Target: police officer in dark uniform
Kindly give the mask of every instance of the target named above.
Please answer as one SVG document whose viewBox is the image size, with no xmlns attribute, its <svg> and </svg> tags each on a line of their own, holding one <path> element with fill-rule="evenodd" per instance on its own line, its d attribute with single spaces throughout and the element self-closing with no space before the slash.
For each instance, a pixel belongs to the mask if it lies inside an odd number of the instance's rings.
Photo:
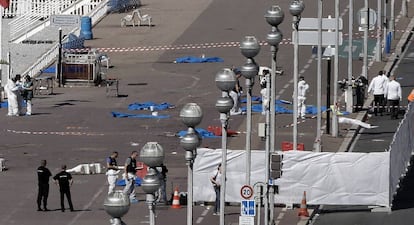
<svg viewBox="0 0 414 225">
<path fill-rule="evenodd" d="M 64 202 L 64 195 L 66 195 L 69 204 L 70 210 L 70 211 L 74 211 L 71 198 L 70 187 L 73 183 L 72 175 L 70 173 L 66 172 L 66 165 L 62 165 L 62 171 L 54 176 L 53 179 L 55 183 L 55 184 L 59 185 L 60 193 L 61 211 L 63 212 L 65 211 Z"/>
<path fill-rule="evenodd" d="M 116 159 L 118 157 L 118 153 L 119 152 L 115 151 L 110 155 L 112 156 L 107 157 L 106 161 L 107 167 L 107 172 L 106 172 L 108 184 L 109 184 L 108 190 L 108 194 L 109 194 L 113 193 L 115 188 L 118 175 L 119 171 Z"/>
<path fill-rule="evenodd" d="M 47 202 L 49 191 L 49 179 L 52 175 L 50 171 L 46 166 L 47 162 L 46 160 L 41 160 L 41 164 L 39 168 L 38 166 L 37 172 L 38 176 L 38 194 L 37 199 L 38 211 L 42 211 L 41 204 L 43 199 L 43 210 L 45 211 L 49 211 L 47 207 Z"/>
<path fill-rule="evenodd" d="M 125 174 L 124 174 L 126 181 L 126 185 L 123 191 L 125 194 L 129 195 L 130 201 L 132 203 L 136 203 L 137 201 L 136 197 L 135 196 L 135 182 L 137 165 L 136 158 L 138 156 L 138 152 L 136 151 L 132 151 L 131 155 L 126 159 L 125 164 Z"/>
</svg>

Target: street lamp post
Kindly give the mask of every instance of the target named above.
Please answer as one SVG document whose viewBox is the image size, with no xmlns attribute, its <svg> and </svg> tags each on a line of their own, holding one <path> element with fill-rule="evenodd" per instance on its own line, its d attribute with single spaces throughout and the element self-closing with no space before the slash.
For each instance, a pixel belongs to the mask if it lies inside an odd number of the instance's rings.
<svg viewBox="0 0 414 225">
<path fill-rule="evenodd" d="M 124 193 L 120 190 L 118 190 L 113 193 L 110 194 L 105 198 L 104 203 L 104 208 L 107 213 L 112 217 L 110 220 L 111 225 L 126 225 L 121 219 L 121 217 L 125 215 L 129 210 L 130 206 L 130 201 L 128 195 Z"/>
<path fill-rule="evenodd" d="M 227 142 L 227 130 L 229 115 L 229 113 L 234 104 L 232 98 L 229 97 L 229 93 L 234 87 L 236 83 L 236 75 L 230 68 L 226 68 L 219 71 L 216 75 L 215 79 L 216 85 L 222 92 L 222 97 L 219 98 L 216 103 L 216 108 L 220 113 L 220 119 L 222 127 L 222 161 L 221 165 L 222 173 L 220 191 L 220 225 L 224 225 L 224 212 L 225 200 L 226 180 Z"/>
<path fill-rule="evenodd" d="M 318 34 L 317 61 L 317 122 L 316 137 L 314 145 L 314 151 L 319 152 L 321 151 L 321 106 L 322 104 L 321 99 L 322 87 L 321 89 L 322 79 L 322 26 L 323 4 L 323 0 L 318 0 Z"/>
<path fill-rule="evenodd" d="M 352 60 L 352 55 L 353 43 L 353 31 L 354 11 L 353 7 L 354 0 L 349 0 L 349 16 L 348 20 L 349 22 L 348 27 L 349 25 L 348 31 L 349 29 L 348 44 L 348 81 L 346 95 L 346 100 L 347 98 L 346 105 L 346 110 L 349 112 L 353 112 L 353 103 L 352 82 L 353 71 Z"/>
<path fill-rule="evenodd" d="M 146 194 L 146 202 L 148 206 L 150 215 L 149 216 L 150 221 L 150 225 L 155 225 L 155 192 L 159 189 L 160 185 L 160 180 L 156 171 L 156 167 L 161 165 L 163 162 L 165 157 L 163 148 L 156 142 L 147 142 L 142 148 L 140 152 L 140 160 L 149 167 L 147 175 L 143 178 L 141 186 L 143 190 Z"/>
<path fill-rule="evenodd" d="M 266 38 L 268 43 L 271 47 L 271 78 L 269 83 L 267 83 L 267 91 L 268 93 L 270 88 L 270 110 L 269 107 L 266 110 L 266 167 L 266 173 L 265 177 L 266 181 L 266 184 L 268 184 L 269 180 L 270 160 L 270 151 L 275 152 L 275 138 L 276 134 L 275 130 L 276 122 L 275 118 L 276 114 L 275 106 L 276 80 L 276 58 L 279 44 L 282 40 L 283 36 L 277 26 L 283 21 L 284 17 L 284 13 L 278 5 L 274 5 L 268 10 L 267 10 L 264 16 L 267 22 L 271 27 L 271 31 L 268 33 Z M 265 203 L 265 221 L 268 222 L 273 223 L 274 219 L 274 190 L 273 185 L 268 192 L 265 192 L 269 194 L 268 202 Z M 270 201 L 270 210 L 266 210 L 267 205 Z M 269 220 L 266 212 L 270 211 L 270 216 Z M 269 185 L 265 185 L 268 190 Z M 268 123 L 270 118 L 270 124 Z M 267 77 L 267 81 L 269 81 Z"/>
<path fill-rule="evenodd" d="M 201 143 L 201 140 L 195 128 L 202 120 L 203 114 L 201 108 L 195 103 L 189 103 L 184 106 L 180 112 L 180 116 L 181 120 L 188 128 L 187 134 L 186 134 L 180 139 L 180 144 L 186 151 L 185 157 L 188 168 L 188 184 L 187 191 L 188 189 L 187 210 L 187 225 L 192 225 L 193 215 L 193 165 L 195 158 L 197 154 L 197 147 L 199 147 Z"/>
<path fill-rule="evenodd" d="M 294 44 L 294 77 L 293 110 L 293 149 L 296 150 L 297 148 L 297 128 L 298 106 L 298 57 L 299 47 L 298 49 L 299 36 L 298 32 L 299 24 L 301 17 L 301 13 L 303 12 L 304 8 L 305 7 L 303 2 L 302 1 L 294 0 L 289 6 L 289 11 L 290 13 L 293 17 L 292 26 L 294 30 L 294 33 L 293 38 L 296 40 L 293 40 Z"/>
<path fill-rule="evenodd" d="M 252 103 L 251 99 L 252 95 L 252 88 L 254 84 L 254 78 L 258 73 L 259 69 L 253 58 L 259 53 L 260 49 L 260 45 L 257 39 L 253 36 L 246 36 L 240 45 L 241 52 L 243 56 L 247 58 L 246 62 L 241 68 L 241 73 L 246 79 L 247 101 L 247 109 L 246 132 L 246 184 L 250 186 L 251 154 L 251 135 L 252 115 L 251 106 L 252 108 Z"/>
</svg>

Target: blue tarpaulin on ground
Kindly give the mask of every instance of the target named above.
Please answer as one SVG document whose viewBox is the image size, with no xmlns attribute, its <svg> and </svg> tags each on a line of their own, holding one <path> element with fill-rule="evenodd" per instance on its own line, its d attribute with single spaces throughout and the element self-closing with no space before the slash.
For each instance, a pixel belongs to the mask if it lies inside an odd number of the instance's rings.
<svg viewBox="0 0 414 225">
<path fill-rule="evenodd" d="M 220 136 L 215 136 L 213 133 L 201 128 L 196 128 L 196 130 L 199 134 L 201 137 L 205 138 L 209 138 L 222 137 Z M 187 134 L 187 131 L 179 131 L 177 135 L 180 137 L 182 137 Z"/>
<path fill-rule="evenodd" d="M 198 63 L 215 62 L 223 62 L 225 61 L 221 58 L 217 57 L 198 57 L 190 56 L 186 56 L 184 57 L 176 58 L 175 62 L 178 63 Z"/>
<path fill-rule="evenodd" d="M 276 113 L 284 114 L 288 114 L 293 113 L 293 111 L 284 107 L 280 106 L 279 104 L 275 104 L 275 107 Z M 262 105 L 260 104 L 253 104 L 252 107 L 252 112 L 262 112 Z M 245 112 L 246 110 L 247 112 L 247 107 L 241 107 L 241 110 Z"/>
<path fill-rule="evenodd" d="M 54 66 L 50 66 L 52 67 L 49 67 L 45 69 L 42 70 L 42 73 L 55 73 L 56 71 L 56 67 Z"/>
<path fill-rule="evenodd" d="M 148 118 L 163 119 L 170 118 L 170 115 L 159 115 L 155 116 L 151 114 L 130 114 L 118 112 L 111 112 L 112 116 L 118 118 L 127 118 L 125 117 L 132 118 Z"/>
<path fill-rule="evenodd" d="M 123 179 L 119 179 L 118 181 L 117 179 L 116 186 L 125 186 L 126 184 L 125 180 Z M 137 177 L 136 179 L 135 177 L 135 186 L 141 186 L 141 180 L 142 182 L 141 178 Z"/>
<path fill-rule="evenodd" d="M 292 114 L 293 112 L 293 110 L 285 108 L 279 104 L 275 104 L 275 107 L 276 113 L 285 114 Z M 306 105 L 306 114 L 310 114 L 313 115 L 317 114 L 317 107 L 316 107 L 312 105 L 308 105 L 307 107 Z M 252 112 L 262 112 L 262 105 L 260 104 L 253 104 L 252 107 Z M 326 111 L 326 107 L 324 106 L 321 107 L 321 112 L 322 112 Z M 247 107 L 241 107 L 241 110 L 245 112 L 247 109 Z M 344 116 L 346 112 L 340 112 L 343 113 Z"/>
<path fill-rule="evenodd" d="M 8 108 L 8 102 L 6 101 L 4 102 L 0 102 L 0 108 Z M 26 107 L 26 102 L 24 101 L 22 101 L 21 105 L 22 107 Z"/>
<path fill-rule="evenodd" d="M 165 102 L 163 103 L 157 104 L 153 102 L 150 101 L 141 103 L 137 102 L 135 103 L 129 104 L 128 109 L 131 110 L 149 110 L 151 106 L 153 106 L 155 111 L 165 110 L 166 109 L 170 108 L 174 108 L 174 105 Z"/>
</svg>

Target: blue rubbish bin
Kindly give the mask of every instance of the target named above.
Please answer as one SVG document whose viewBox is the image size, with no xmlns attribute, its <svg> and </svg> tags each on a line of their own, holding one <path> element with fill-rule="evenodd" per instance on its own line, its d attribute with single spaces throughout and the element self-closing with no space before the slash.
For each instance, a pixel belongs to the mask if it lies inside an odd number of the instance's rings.
<svg viewBox="0 0 414 225">
<path fill-rule="evenodd" d="M 86 39 L 86 40 L 90 40 L 93 39 L 92 28 L 92 22 L 91 18 L 87 16 L 83 16 L 81 19 L 81 26 L 80 37 L 82 37 Z"/>
</svg>

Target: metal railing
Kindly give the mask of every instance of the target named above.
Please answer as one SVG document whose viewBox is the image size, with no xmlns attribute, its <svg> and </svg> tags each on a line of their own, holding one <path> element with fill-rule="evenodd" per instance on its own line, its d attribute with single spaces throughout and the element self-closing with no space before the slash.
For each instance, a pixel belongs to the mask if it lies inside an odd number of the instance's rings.
<svg viewBox="0 0 414 225">
<path fill-rule="evenodd" d="M 57 0 L 46 0 L 43 2 L 34 2 L 30 4 L 31 10 L 20 16 L 9 23 L 10 27 L 10 38 L 14 43 L 18 43 L 40 31 L 46 27 L 50 25 L 50 16 L 56 14 L 86 15 L 89 13 L 99 4 L 104 0 L 63 0 L 65 1 Z"/>
<path fill-rule="evenodd" d="M 29 75 L 32 77 L 34 77 L 40 74 L 42 69 L 44 69 L 55 61 L 58 55 L 59 49 L 59 44 L 55 44 L 50 50 L 43 55 L 31 66 L 26 70 L 22 73 L 25 75 Z M 91 17 L 92 21 L 92 26 L 99 22 L 107 13 L 108 11 L 108 6 L 107 4 L 108 0 L 94 0 L 96 4 L 96 7 L 95 7 L 85 15 Z M 73 33 L 77 35 L 79 35 L 80 31 L 79 27 L 72 29 L 71 33 Z M 66 41 L 67 37 L 63 39 L 63 43 L 64 42 Z"/>
<path fill-rule="evenodd" d="M 49 5 L 54 2 L 59 6 L 63 8 L 68 5 L 77 0 L 61 0 L 57 1 L 51 0 L 11 0 L 8 8 L 4 9 L 4 11 L 3 15 L 6 17 L 12 18 L 14 17 L 18 17 L 25 14 L 36 11 L 44 11 L 49 9 L 48 5 Z"/>
</svg>

